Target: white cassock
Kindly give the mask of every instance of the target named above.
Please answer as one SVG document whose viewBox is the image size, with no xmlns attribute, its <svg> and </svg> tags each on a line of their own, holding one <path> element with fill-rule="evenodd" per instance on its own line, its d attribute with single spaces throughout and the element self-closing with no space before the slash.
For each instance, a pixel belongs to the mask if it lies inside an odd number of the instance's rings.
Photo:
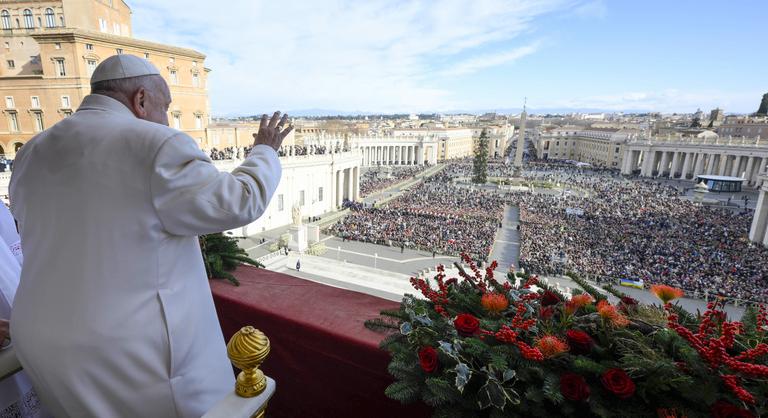
<svg viewBox="0 0 768 418">
<path fill-rule="evenodd" d="M 207 280 L 197 235 L 232 229 L 255 221 L 264 211 L 280 180 L 281 166 L 275 150 L 259 144 L 232 174 L 220 172 L 189 136 L 171 128 L 138 119 L 124 105 L 105 95 L 88 95 L 77 112 L 32 139 L 16 155 L 10 188 L 12 211 L 19 224 L 25 259 L 10 328 L 19 358 L 45 407 L 57 417 L 199 417 L 233 389 L 234 378 Z"/>
<path fill-rule="evenodd" d="M 12 215 L 6 206 L 0 202 L 0 319 L 10 319 L 11 309 L 18 284 L 21 271 L 21 262 L 22 256 L 19 236 Z M 29 418 L 45 416 L 38 399 L 26 374 L 22 371 L 0 382 L 0 417 L 18 417 Z"/>
</svg>

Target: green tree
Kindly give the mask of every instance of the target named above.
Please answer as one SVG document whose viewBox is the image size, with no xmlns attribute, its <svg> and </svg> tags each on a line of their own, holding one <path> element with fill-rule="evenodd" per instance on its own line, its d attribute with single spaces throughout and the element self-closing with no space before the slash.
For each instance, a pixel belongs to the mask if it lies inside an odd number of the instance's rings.
<svg viewBox="0 0 768 418">
<path fill-rule="evenodd" d="M 476 184 L 483 184 L 487 182 L 488 147 L 489 141 L 486 130 L 483 130 L 478 141 L 473 163 L 473 176 L 472 181 Z"/>
<path fill-rule="evenodd" d="M 702 126 L 701 123 L 701 121 L 699 117 L 694 117 L 692 122 L 691 124 L 691 128 L 698 128 Z"/>
<path fill-rule="evenodd" d="M 756 111 L 756 115 L 761 115 L 763 116 L 768 115 L 768 93 L 767 93 L 763 95 L 761 103 L 757 112 Z"/>
<path fill-rule="evenodd" d="M 235 270 L 241 264 L 245 264 L 261 268 L 264 267 L 261 263 L 250 258 L 245 250 L 241 248 L 237 245 L 238 238 L 229 237 L 221 233 L 214 233 L 199 237 L 200 245 L 208 279 L 226 279 L 238 287 L 239 281 L 230 272 Z"/>
</svg>

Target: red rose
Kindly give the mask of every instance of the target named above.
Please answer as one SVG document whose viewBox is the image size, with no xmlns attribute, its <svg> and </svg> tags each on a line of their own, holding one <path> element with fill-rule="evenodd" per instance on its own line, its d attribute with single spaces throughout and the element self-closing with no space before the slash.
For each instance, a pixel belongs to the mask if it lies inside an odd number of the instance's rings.
<svg viewBox="0 0 768 418">
<path fill-rule="evenodd" d="M 561 302 L 561 299 L 554 293 L 550 291 L 545 291 L 542 296 L 541 298 L 541 302 L 540 302 L 542 306 L 547 306 L 556 305 L 556 304 Z"/>
<path fill-rule="evenodd" d="M 631 297 L 627 296 L 623 296 L 625 297 L 621 297 L 621 303 L 628 306 L 633 306 L 638 305 L 639 302 L 635 299 Z"/>
<path fill-rule="evenodd" d="M 594 342 L 592 338 L 586 333 L 582 331 L 573 329 L 566 331 L 566 338 L 569 345 L 573 354 L 588 354 L 591 352 Z"/>
<path fill-rule="evenodd" d="M 463 313 L 465 314 L 459 314 L 454 320 L 454 325 L 456 329 L 460 335 L 465 337 L 470 336 L 476 333 L 479 329 L 479 321 L 474 315 Z"/>
<path fill-rule="evenodd" d="M 540 318 L 545 320 L 549 319 L 553 316 L 554 312 L 554 311 L 553 307 L 549 306 L 545 307 L 540 308 Z"/>
<path fill-rule="evenodd" d="M 426 346 L 419 350 L 418 355 L 419 359 L 419 363 L 421 367 L 425 372 L 430 373 L 434 372 L 438 367 L 438 357 L 437 352 L 434 348 L 430 346 Z"/>
<path fill-rule="evenodd" d="M 713 418 L 754 418 L 754 415 L 750 411 L 742 409 L 728 402 L 720 400 L 713 405 L 711 409 L 711 413 Z"/>
<path fill-rule="evenodd" d="M 633 395 L 635 391 L 635 384 L 623 369 L 614 368 L 606 371 L 601 377 L 601 381 L 604 387 L 610 392 L 614 394 L 621 399 L 627 399 Z"/>
<path fill-rule="evenodd" d="M 590 389 L 584 377 L 573 373 L 564 373 L 560 378 L 560 390 L 562 395 L 567 399 L 574 401 L 584 401 L 588 399 L 590 395 Z"/>
</svg>

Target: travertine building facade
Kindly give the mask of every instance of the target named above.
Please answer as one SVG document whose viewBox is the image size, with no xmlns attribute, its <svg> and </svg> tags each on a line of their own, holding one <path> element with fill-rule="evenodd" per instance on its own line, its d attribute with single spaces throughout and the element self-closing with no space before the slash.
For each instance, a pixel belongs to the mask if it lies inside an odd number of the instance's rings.
<svg viewBox="0 0 768 418">
<path fill-rule="evenodd" d="M 210 148 L 206 134 L 210 114 L 207 90 L 207 75 L 210 70 L 204 67 L 205 55 L 193 50 L 139 40 L 131 37 L 131 10 L 123 0 L 0 0 L 0 56 L 0 110 L 4 114 L 0 118 L 0 153 L 12 157 L 18 148 L 36 134 L 74 112 L 90 90 L 89 80 L 94 69 L 103 59 L 116 54 L 131 54 L 148 59 L 156 65 L 170 86 L 173 100 L 169 110 L 169 119 L 171 126 L 184 131 L 194 138 L 202 148 Z"/>
<path fill-rule="evenodd" d="M 579 127 L 569 127 L 568 126 L 541 133 L 535 142 L 537 158 L 557 160 L 575 160 L 592 164 L 597 166 L 611 168 L 620 168 L 624 154 L 624 148 L 626 141 L 638 135 L 639 131 L 633 130 L 605 129 L 583 129 Z"/>
</svg>

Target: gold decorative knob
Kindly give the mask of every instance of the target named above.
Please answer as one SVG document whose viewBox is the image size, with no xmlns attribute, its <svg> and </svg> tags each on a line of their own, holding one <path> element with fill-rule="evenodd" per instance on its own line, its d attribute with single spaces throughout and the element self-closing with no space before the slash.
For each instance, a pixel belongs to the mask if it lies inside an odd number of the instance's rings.
<svg viewBox="0 0 768 418">
<path fill-rule="evenodd" d="M 235 391 L 238 396 L 245 397 L 254 397 L 262 393 L 266 387 L 266 378 L 263 372 L 259 368 L 269 353 L 270 349 L 270 343 L 268 338 L 260 331 L 250 326 L 245 326 L 238 331 L 229 341 L 227 345 L 227 351 L 230 359 L 234 366 L 243 371 L 238 374 L 235 387 Z"/>
</svg>

